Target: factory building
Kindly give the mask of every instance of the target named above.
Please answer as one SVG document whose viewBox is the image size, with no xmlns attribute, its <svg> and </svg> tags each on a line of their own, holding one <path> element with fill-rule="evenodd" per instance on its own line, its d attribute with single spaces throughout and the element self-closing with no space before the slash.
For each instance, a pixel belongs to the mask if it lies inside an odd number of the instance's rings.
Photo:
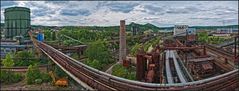
<svg viewBox="0 0 239 91">
<path fill-rule="evenodd" d="M 189 26 L 187 25 L 176 25 L 175 25 L 174 30 L 173 34 L 174 32 L 174 37 L 178 39 L 183 43 L 187 43 L 192 44 L 196 41 L 196 29 L 194 28 L 189 28 Z"/>
<path fill-rule="evenodd" d="M 6 8 L 4 12 L 5 19 L 4 30 L 5 28 L 4 37 L 7 38 L 12 39 L 16 37 L 17 36 L 27 36 L 30 29 L 31 24 L 30 23 L 31 19 L 30 18 L 30 10 L 29 8 L 21 7 L 9 7 L 11 8 Z"/>
<path fill-rule="evenodd" d="M 188 25 L 175 25 L 174 28 L 174 34 L 172 35 L 177 36 L 185 36 L 186 34 L 186 30 L 188 29 Z"/>
</svg>

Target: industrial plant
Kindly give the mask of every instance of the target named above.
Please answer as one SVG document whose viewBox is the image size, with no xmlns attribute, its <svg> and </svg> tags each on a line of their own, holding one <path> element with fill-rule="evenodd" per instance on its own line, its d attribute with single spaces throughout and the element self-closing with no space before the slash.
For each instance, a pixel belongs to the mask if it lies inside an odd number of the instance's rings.
<svg viewBox="0 0 239 91">
<path fill-rule="evenodd" d="M 230 26 L 199 27 L 192 26 L 184 24 L 176 24 L 171 27 L 158 27 L 151 24 L 137 24 L 137 22 L 124 19 L 118 21 L 118 26 L 106 26 L 102 27 L 98 26 L 34 26 L 31 22 L 31 9 L 24 7 L 12 7 L 4 9 L 4 15 L 5 19 L 3 25 L 1 24 L 1 83 L 1 90 L 99 90 L 105 91 L 118 90 L 122 91 L 135 90 L 152 90 L 163 91 L 167 90 L 173 91 L 177 90 L 214 91 L 239 91 L 239 85 L 238 70 L 239 66 L 239 36 L 238 25 Z M 169 31 L 159 31 L 161 30 L 171 30 Z"/>
</svg>

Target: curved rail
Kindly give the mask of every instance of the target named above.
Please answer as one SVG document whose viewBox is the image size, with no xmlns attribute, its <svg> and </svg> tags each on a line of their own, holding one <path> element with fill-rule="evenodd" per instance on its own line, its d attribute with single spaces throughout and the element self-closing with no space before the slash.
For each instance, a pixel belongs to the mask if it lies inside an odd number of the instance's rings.
<svg viewBox="0 0 239 91">
<path fill-rule="evenodd" d="M 238 69 L 236 69 L 227 73 L 210 78 L 191 82 L 184 83 L 170 84 L 163 84 L 147 83 L 136 81 L 129 80 L 111 75 L 106 73 L 90 67 L 68 56 L 48 45 L 44 43 L 40 42 L 37 42 L 38 46 L 44 51 L 44 53 L 50 54 L 48 55 L 56 60 L 56 61 L 70 72 L 76 76 L 81 80 L 94 88 L 101 90 L 196 90 L 211 90 L 215 89 L 219 87 L 229 88 L 234 88 L 237 86 L 234 84 L 238 84 L 238 77 L 237 79 L 238 73 Z M 233 85 L 228 86 L 225 84 L 229 84 L 229 83 Z"/>
<path fill-rule="evenodd" d="M 186 83 L 187 81 L 185 78 L 184 74 L 183 74 L 181 69 L 178 63 L 178 60 L 176 58 L 175 53 L 174 55 L 175 51 L 171 51 L 172 56 L 173 58 L 174 64 L 176 71 L 181 83 Z"/>
<path fill-rule="evenodd" d="M 168 50 L 164 51 L 166 52 L 166 72 L 167 78 L 167 82 L 170 84 L 174 83 L 172 79 L 172 75 L 171 70 L 169 63 L 170 59 L 169 61 L 169 57 L 172 57 L 170 55 L 170 51 Z"/>
</svg>

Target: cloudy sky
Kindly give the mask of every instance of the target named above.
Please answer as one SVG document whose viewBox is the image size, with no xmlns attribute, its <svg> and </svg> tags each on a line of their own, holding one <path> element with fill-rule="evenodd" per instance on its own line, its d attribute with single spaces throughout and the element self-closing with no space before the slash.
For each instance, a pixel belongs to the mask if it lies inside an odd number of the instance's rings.
<svg viewBox="0 0 239 91">
<path fill-rule="evenodd" d="M 71 25 L 76 26 L 95 25 L 99 26 L 118 25 L 120 20 L 125 19 L 127 24 L 131 22 L 134 22 L 142 24 L 151 23 L 155 25 L 160 27 L 165 26 L 172 26 L 176 24 L 186 24 L 191 26 L 204 25 L 223 25 L 223 24 L 227 25 L 238 24 L 238 1 L 1 1 L 1 22 L 4 22 L 4 9 L 9 7 L 18 6 L 27 7 L 31 9 L 31 23 L 34 25 L 45 25 L 54 26 Z"/>
</svg>

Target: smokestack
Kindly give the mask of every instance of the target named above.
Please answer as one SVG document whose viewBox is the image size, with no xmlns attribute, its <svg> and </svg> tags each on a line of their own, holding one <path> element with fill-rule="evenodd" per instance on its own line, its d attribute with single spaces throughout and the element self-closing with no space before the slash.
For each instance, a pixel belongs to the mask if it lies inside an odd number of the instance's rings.
<svg viewBox="0 0 239 91">
<path fill-rule="evenodd" d="M 120 46 L 119 53 L 120 51 L 119 56 L 119 61 L 122 65 L 123 64 L 123 60 L 126 60 L 126 35 L 125 24 L 125 20 L 120 20 Z"/>
</svg>

